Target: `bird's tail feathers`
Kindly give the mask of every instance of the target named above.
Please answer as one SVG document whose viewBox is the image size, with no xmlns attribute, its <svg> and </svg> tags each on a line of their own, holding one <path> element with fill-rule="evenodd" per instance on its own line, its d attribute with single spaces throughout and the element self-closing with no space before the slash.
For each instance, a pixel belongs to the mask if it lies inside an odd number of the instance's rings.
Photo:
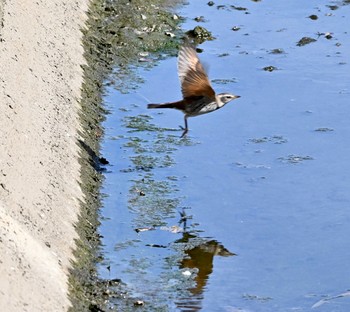
<svg viewBox="0 0 350 312">
<path fill-rule="evenodd" d="M 148 104 L 147 107 L 148 109 L 159 108 L 172 108 L 174 107 L 172 103 L 166 103 L 162 104 Z"/>
<path fill-rule="evenodd" d="M 148 104 L 147 108 L 151 109 L 156 108 L 173 108 L 183 110 L 184 108 L 183 100 L 178 102 L 167 103 L 157 104 Z"/>
</svg>

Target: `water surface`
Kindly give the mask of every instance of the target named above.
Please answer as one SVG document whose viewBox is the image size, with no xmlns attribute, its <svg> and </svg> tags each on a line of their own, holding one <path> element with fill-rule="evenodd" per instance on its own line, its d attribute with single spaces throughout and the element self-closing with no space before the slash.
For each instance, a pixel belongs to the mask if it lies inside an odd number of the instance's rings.
<svg viewBox="0 0 350 312">
<path fill-rule="evenodd" d="M 186 30 L 200 25 L 210 30 L 216 39 L 202 44 L 200 58 L 208 65 L 213 87 L 218 92 L 228 91 L 243 96 L 216 112 L 189 119 L 190 132 L 187 138 L 180 139 L 183 117 L 180 112 L 171 110 L 146 110 L 147 102 L 177 101 L 181 95 L 176 69 L 176 58 L 170 56 L 160 60 L 147 56 L 150 62 L 142 62 L 133 68 L 135 75 L 122 91 L 111 86 L 107 90 L 104 103 L 111 112 L 104 124 L 106 131 L 102 154 L 111 163 L 106 167 L 101 232 L 103 236 L 105 259 L 100 268 L 100 276 L 108 279 L 119 278 L 125 283 L 129 295 L 145 304 L 141 309 L 149 311 L 346 311 L 350 309 L 349 287 L 350 229 L 350 172 L 349 165 L 350 151 L 349 58 L 350 52 L 349 29 L 350 7 L 348 1 L 270 1 L 215 2 L 211 7 L 204 1 L 191 1 L 178 12 L 186 18 L 183 26 Z M 317 40 L 305 45 L 296 45 L 304 36 Z M 204 16 L 204 22 L 195 22 L 194 17 Z M 115 305 L 121 307 L 122 303 L 116 299 Z"/>
</svg>

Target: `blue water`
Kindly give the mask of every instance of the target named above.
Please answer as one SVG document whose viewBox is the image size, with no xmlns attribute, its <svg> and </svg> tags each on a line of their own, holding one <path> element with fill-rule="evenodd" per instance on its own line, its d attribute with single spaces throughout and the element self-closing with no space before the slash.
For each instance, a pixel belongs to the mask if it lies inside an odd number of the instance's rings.
<svg viewBox="0 0 350 312">
<path fill-rule="evenodd" d="M 216 112 L 189 119 L 190 132 L 186 139 L 180 139 L 183 114 L 172 110 L 147 110 L 146 104 L 180 100 L 181 94 L 176 69 L 176 58 L 167 58 L 134 67 L 135 76 L 142 80 L 137 87 L 119 91 L 109 86 L 104 101 L 111 112 L 104 124 L 106 131 L 101 154 L 110 162 L 105 177 L 101 232 L 103 239 L 105 260 L 99 269 L 102 278 L 121 278 L 132 297 L 145 301 L 145 311 L 350 311 L 350 295 L 335 296 L 346 293 L 350 286 L 350 165 L 350 122 L 350 77 L 349 2 L 333 1 L 239 1 L 234 3 L 227 1 L 208 6 L 206 1 L 193 1 L 179 9 L 179 14 L 187 18 L 183 25 L 185 30 L 200 25 L 210 30 L 217 39 L 202 44 L 200 58 L 208 65 L 213 87 L 217 92 L 231 92 L 242 96 Z M 318 41 L 300 47 L 295 44 L 303 37 L 311 37 Z M 203 15 L 207 22 L 197 23 L 192 18 Z M 271 65 L 278 68 L 271 72 L 262 69 Z M 307 17 L 312 14 L 318 15 L 317 21 Z M 324 34 L 329 32 L 333 38 L 327 39 Z M 281 53 L 270 53 L 275 49 L 281 49 Z M 233 32 L 233 26 L 241 28 Z"/>
</svg>

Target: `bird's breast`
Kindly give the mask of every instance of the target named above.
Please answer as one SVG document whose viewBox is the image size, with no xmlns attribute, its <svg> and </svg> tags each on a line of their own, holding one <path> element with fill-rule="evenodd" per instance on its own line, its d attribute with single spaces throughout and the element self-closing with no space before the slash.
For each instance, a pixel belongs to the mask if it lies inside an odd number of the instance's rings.
<svg viewBox="0 0 350 312">
<path fill-rule="evenodd" d="M 208 113 L 217 109 L 218 107 L 217 103 L 214 101 L 205 97 L 201 97 L 187 103 L 186 105 L 186 109 L 185 111 L 188 116 L 195 116 L 203 114 Z"/>
</svg>

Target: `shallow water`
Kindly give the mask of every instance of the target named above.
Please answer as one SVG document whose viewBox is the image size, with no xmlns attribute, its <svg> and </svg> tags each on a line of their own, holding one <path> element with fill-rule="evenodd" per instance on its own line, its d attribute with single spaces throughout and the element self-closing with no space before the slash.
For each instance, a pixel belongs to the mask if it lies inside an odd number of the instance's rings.
<svg viewBox="0 0 350 312">
<path fill-rule="evenodd" d="M 100 277 L 108 279 L 121 278 L 131 297 L 145 302 L 143 309 L 150 311 L 307 311 L 346 311 L 350 309 L 350 272 L 349 268 L 350 250 L 350 171 L 348 163 L 350 152 L 349 58 L 350 52 L 349 30 L 350 2 L 332 1 L 285 2 L 275 1 L 239 1 L 233 7 L 230 1 L 207 5 L 207 1 L 192 1 L 178 12 L 187 18 L 183 25 L 186 30 L 201 25 L 211 31 L 216 40 L 199 45 L 204 51 L 199 55 L 205 64 L 209 64 L 209 75 L 216 92 L 228 91 L 243 96 L 216 112 L 189 119 L 190 132 L 187 138 L 180 139 L 183 117 L 180 112 L 171 110 L 146 110 L 147 102 L 177 101 L 181 96 L 176 69 L 176 58 L 167 58 L 145 62 L 134 68 L 136 82 L 121 92 L 111 86 L 107 88 L 105 103 L 110 112 L 104 124 L 106 131 L 102 152 L 110 164 L 106 166 L 101 231 L 103 238 L 105 260 L 99 269 Z M 296 44 L 305 36 L 317 40 L 301 47 Z M 204 15 L 205 22 L 198 23 L 192 19 Z M 269 66 L 277 68 L 271 72 L 262 69 Z M 115 305 L 122 308 L 121 300 L 116 300 Z M 318 20 L 312 20 L 309 15 L 317 15 Z"/>
</svg>

